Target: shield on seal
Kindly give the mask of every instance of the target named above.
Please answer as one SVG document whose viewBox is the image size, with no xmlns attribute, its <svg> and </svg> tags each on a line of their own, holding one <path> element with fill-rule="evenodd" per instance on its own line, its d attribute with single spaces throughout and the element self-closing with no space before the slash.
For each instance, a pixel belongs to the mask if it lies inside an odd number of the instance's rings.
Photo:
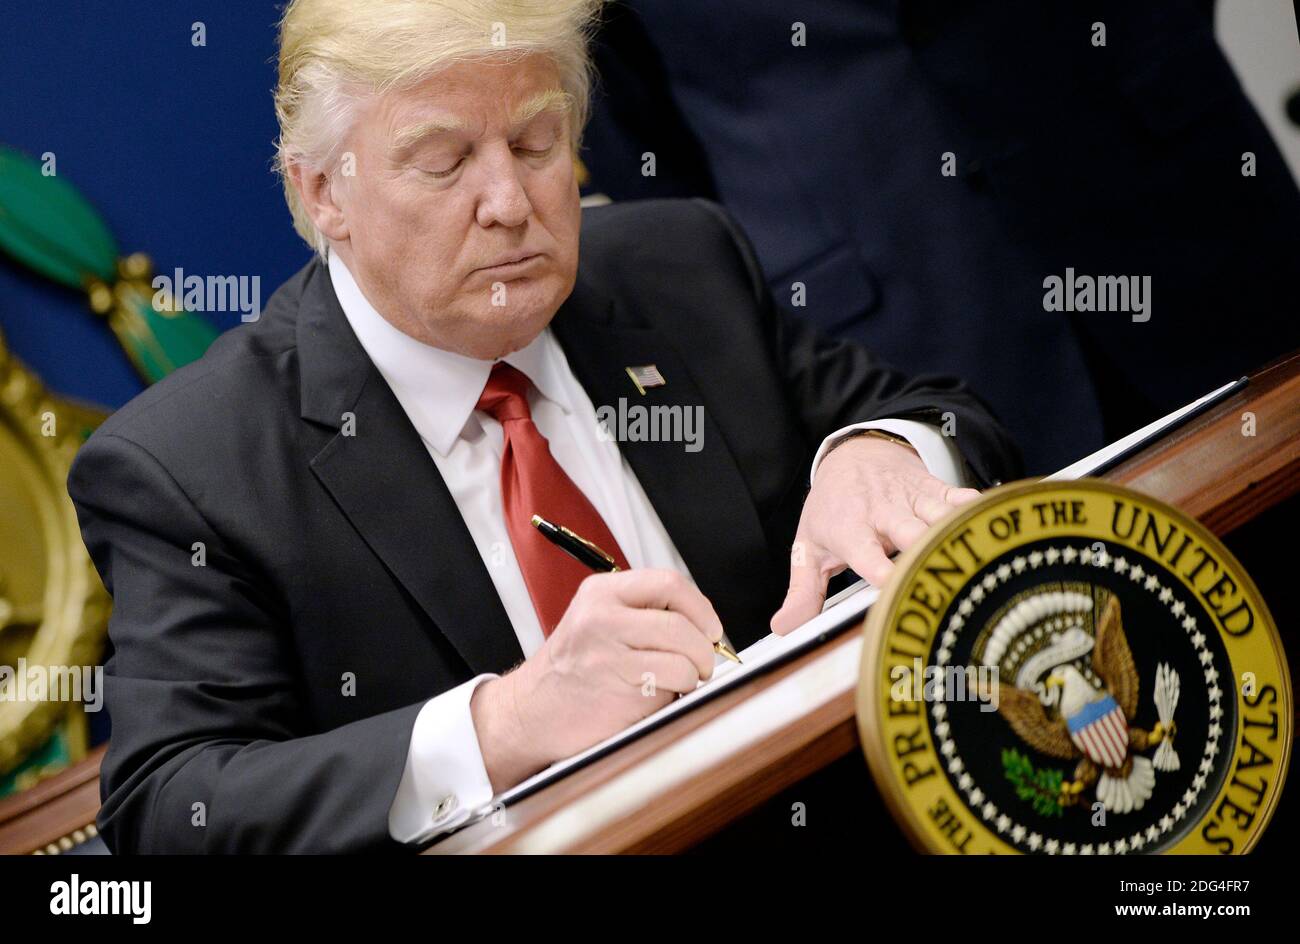
<svg viewBox="0 0 1300 944">
<path fill-rule="evenodd" d="M 1091 760 L 1103 767 L 1112 769 L 1121 767 L 1127 757 L 1129 742 L 1127 722 L 1120 707 L 1108 692 L 1103 697 L 1086 705 L 1066 720 L 1072 742 Z"/>
</svg>

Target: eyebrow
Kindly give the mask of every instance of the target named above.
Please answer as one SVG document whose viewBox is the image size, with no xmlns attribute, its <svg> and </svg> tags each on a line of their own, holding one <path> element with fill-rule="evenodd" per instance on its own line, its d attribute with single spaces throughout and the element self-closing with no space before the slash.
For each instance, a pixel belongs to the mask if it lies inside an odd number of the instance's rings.
<svg viewBox="0 0 1300 944">
<path fill-rule="evenodd" d="M 447 118 L 423 122 L 401 129 L 394 134 L 391 143 L 392 150 L 401 152 L 418 141 L 429 136 L 463 131 L 467 130 L 468 124 L 462 120 L 453 118 Z"/>
<path fill-rule="evenodd" d="M 516 108 L 511 117 L 511 128 L 518 128 L 544 112 L 553 111 L 567 112 L 572 108 L 574 100 L 572 95 L 558 88 L 553 88 L 533 95 Z M 442 118 L 416 124 L 399 130 L 392 136 L 391 149 L 401 152 L 427 136 L 465 131 L 469 123 L 459 118 Z"/>
<path fill-rule="evenodd" d="M 511 116 L 511 128 L 516 128 L 528 122 L 543 112 L 552 111 L 566 112 L 572 109 L 574 99 L 572 95 L 558 88 L 553 88 L 533 95 L 519 106 Z"/>
</svg>

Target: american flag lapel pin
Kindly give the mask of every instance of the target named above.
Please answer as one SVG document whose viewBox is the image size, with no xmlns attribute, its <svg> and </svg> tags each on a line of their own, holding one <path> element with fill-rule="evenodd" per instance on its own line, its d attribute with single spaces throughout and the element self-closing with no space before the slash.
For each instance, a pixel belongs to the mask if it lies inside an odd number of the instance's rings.
<svg viewBox="0 0 1300 944">
<path fill-rule="evenodd" d="M 641 395 L 645 395 L 647 388 L 666 386 L 666 380 L 654 364 L 639 366 L 629 366 L 624 369 Z"/>
</svg>

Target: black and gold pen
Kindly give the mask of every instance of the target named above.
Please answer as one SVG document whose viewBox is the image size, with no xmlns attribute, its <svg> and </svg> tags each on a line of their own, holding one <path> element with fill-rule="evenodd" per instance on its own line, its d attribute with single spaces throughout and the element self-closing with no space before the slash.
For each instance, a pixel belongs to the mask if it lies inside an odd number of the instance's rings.
<svg viewBox="0 0 1300 944">
<path fill-rule="evenodd" d="M 549 541 L 586 566 L 597 572 L 617 572 L 620 568 L 613 557 L 590 541 L 578 535 L 567 527 L 550 522 L 535 513 L 531 519 L 531 524 Z M 740 658 L 723 639 L 713 644 L 714 650 L 725 657 L 737 663 L 741 663 Z"/>
</svg>

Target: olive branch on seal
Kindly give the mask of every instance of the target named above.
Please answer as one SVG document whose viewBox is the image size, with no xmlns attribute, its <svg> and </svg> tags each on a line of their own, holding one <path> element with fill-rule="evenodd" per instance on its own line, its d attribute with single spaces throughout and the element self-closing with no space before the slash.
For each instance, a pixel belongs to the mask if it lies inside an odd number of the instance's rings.
<svg viewBox="0 0 1300 944">
<path fill-rule="evenodd" d="M 1017 796 L 1022 800 L 1030 802 L 1037 813 L 1044 816 L 1063 816 L 1063 808 L 1060 802 L 1061 785 L 1065 776 L 1060 769 L 1035 769 L 1029 758 L 1015 749 L 1003 749 L 1001 756 L 1005 777 L 1014 785 Z"/>
</svg>

